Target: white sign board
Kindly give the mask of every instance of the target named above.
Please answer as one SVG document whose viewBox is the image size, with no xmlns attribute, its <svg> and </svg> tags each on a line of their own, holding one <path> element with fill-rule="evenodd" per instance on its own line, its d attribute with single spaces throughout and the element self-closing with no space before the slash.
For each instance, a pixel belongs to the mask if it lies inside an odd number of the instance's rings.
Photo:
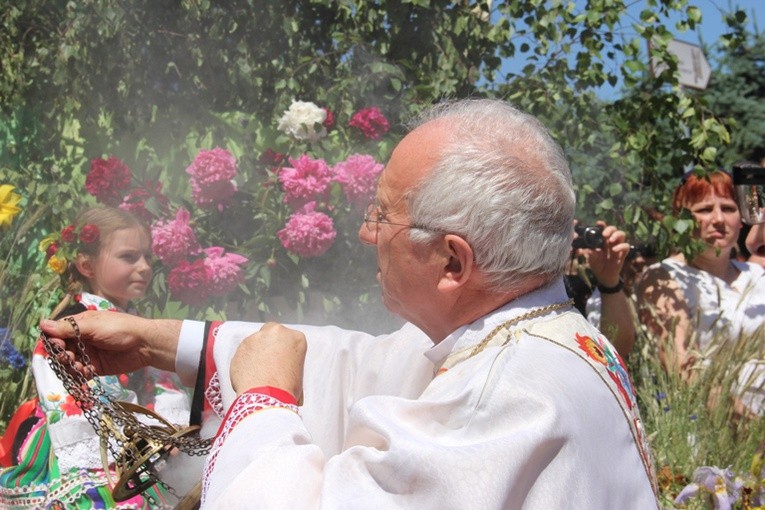
<svg viewBox="0 0 765 510">
<path fill-rule="evenodd" d="M 707 87 L 711 74 L 711 69 L 707 60 L 700 46 L 676 40 L 672 40 L 667 47 L 668 52 L 676 56 L 678 60 L 679 83 L 683 86 L 703 90 Z M 666 67 L 666 65 L 653 66 L 655 75 L 660 74 Z"/>
</svg>

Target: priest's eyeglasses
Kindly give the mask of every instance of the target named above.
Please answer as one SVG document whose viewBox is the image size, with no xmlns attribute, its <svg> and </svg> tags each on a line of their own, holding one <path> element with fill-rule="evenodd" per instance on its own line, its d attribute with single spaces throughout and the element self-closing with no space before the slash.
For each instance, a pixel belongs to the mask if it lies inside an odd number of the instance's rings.
<svg viewBox="0 0 765 510">
<path fill-rule="evenodd" d="M 385 214 L 378 205 L 372 203 L 367 206 L 364 216 L 364 222 L 368 231 L 374 235 L 376 241 L 378 234 L 380 224 L 385 224 L 404 227 L 424 230 L 437 233 L 441 233 L 440 231 L 427 227 L 411 224 L 406 224 L 387 221 Z"/>
</svg>

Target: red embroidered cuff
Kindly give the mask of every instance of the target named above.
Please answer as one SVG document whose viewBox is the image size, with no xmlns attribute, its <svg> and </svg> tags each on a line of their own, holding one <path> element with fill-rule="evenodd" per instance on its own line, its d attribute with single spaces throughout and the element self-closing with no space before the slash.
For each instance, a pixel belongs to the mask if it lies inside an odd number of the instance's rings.
<svg viewBox="0 0 765 510">
<path fill-rule="evenodd" d="M 297 405 L 298 403 L 296 398 L 289 392 L 280 388 L 269 386 L 263 386 L 259 387 L 251 388 L 243 393 L 255 393 L 272 397 L 280 401 L 281 403 L 289 405 Z"/>
<path fill-rule="evenodd" d="M 298 409 L 295 398 L 288 391 L 268 386 L 251 389 L 241 394 L 234 400 L 218 430 L 203 470 L 203 485 L 202 498 L 207 492 L 210 477 L 215 467 L 218 456 L 227 438 L 241 421 L 257 412 L 267 409 L 286 409 L 298 415 Z"/>
</svg>

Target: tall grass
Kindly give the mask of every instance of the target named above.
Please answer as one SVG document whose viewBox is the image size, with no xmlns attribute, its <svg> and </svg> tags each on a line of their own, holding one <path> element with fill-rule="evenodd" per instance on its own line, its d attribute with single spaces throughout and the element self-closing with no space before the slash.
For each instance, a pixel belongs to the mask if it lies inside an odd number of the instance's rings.
<svg viewBox="0 0 765 510">
<path fill-rule="evenodd" d="M 765 444 L 765 420 L 744 406 L 740 397 L 745 390 L 755 390 L 748 380 L 749 388 L 738 382 L 743 366 L 750 360 L 765 360 L 765 326 L 755 334 L 734 340 L 716 337 L 705 352 L 692 352 L 696 361 L 686 374 L 675 369 L 669 370 L 662 365 L 659 354 L 661 347 L 669 352 L 668 358 L 672 359 L 673 341 L 660 345 L 661 341 L 642 332 L 629 363 L 643 418 L 658 469 L 663 505 L 667 508 L 675 507 L 673 501 L 685 485 L 691 482 L 694 471 L 701 466 L 714 466 L 728 468 L 741 477 L 750 493 L 747 497 L 751 500 L 762 487 L 762 467 L 754 465 Z M 714 508 L 709 498 L 699 497 L 691 500 L 682 508 L 697 509 Z M 733 508 L 751 508 L 742 496 Z"/>
</svg>

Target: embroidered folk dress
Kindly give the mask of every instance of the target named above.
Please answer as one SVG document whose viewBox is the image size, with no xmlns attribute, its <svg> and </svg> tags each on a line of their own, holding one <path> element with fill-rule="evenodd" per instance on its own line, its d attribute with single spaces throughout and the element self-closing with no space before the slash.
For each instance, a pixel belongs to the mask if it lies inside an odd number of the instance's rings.
<svg viewBox="0 0 765 510">
<path fill-rule="evenodd" d="M 304 404 L 298 416 L 295 407 L 267 395 L 246 394 L 236 399 L 229 380 L 229 364 L 239 342 L 261 325 L 242 323 L 208 324 L 207 346 L 200 346 L 199 323 L 183 323 L 176 365 L 186 381 L 194 378 L 192 361 L 202 348 L 208 408 L 218 413 L 229 408 L 205 467 L 203 508 L 238 508 L 249 503 L 261 508 L 329 508 L 336 509 L 417 508 L 546 509 L 553 508 L 657 508 L 653 471 L 632 388 L 624 366 L 610 343 L 576 311 L 549 311 L 537 317 L 523 319 L 541 307 L 567 300 L 562 280 L 521 297 L 493 313 L 455 331 L 435 347 L 411 324 L 390 335 L 376 338 L 329 328 L 302 328 L 309 340 L 304 379 Z M 499 326 L 509 321 L 518 321 L 504 329 Z M 488 337 L 487 346 L 475 348 Z"/>
<path fill-rule="evenodd" d="M 42 343 L 38 342 L 33 355 L 32 369 L 37 389 L 39 404 L 26 422 L 32 424 L 31 429 L 18 432 L 20 444 L 16 465 L 0 471 L 0 508 L 75 508 L 79 509 L 102 508 L 134 509 L 171 507 L 163 490 L 153 487 L 146 493 L 157 503 L 152 505 L 148 497 L 136 496 L 120 503 L 113 500 L 101 456 L 100 439 L 75 402 L 48 363 L 48 356 Z M 127 388 L 129 376 L 100 376 L 98 380 L 111 399 L 146 404 L 146 397 L 157 413 L 174 423 L 187 423 L 190 406 L 188 394 L 175 380 L 174 374 L 153 369 L 145 369 L 130 376 L 134 382 L 140 382 L 142 387 L 132 384 L 142 396 L 140 403 L 135 391 Z M 76 303 L 65 310 L 62 315 L 69 315 L 87 310 L 102 310 L 123 311 L 102 297 L 87 293 L 75 296 Z"/>
</svg>

